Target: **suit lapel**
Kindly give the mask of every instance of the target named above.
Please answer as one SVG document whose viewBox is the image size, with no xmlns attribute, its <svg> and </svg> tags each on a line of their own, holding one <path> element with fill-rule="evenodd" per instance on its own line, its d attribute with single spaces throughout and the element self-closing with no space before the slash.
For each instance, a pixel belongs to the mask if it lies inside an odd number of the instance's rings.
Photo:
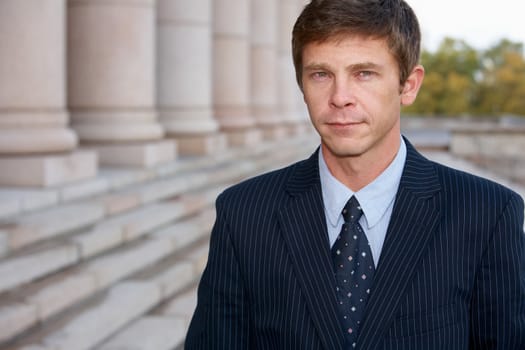
<svg viewBox="0 0 525 350">
<path fill-rule="evenodd" d="M 407 159 L 394 206 L 392 215 L 375 276 L 373 290 L 367 305 L 367 315 L 360 332 L 357 348 L 365 350 L 380 349 L 383 336 L 388 329 L 395 315 L 399 302 L 402 298 L 424 253 L 425 248 L 436 228 L 440 214 L 437 195 L 440 188 L 436 174 L 431 163 L 423 157 L 405 140 L 407 147 Z"/>
<path fill-rule="evenodd" d="M 335 280 L 333 274 L 330 252 L 319 177 L 318 164 L 318 151 L 313 156 L 298 165 L 294 174 L 288 184 L 287 189 L 291 197 L 287 206 L 280 211 L 280 222 L 282 226 L 283 237 L 288 247 L 298 281 L 302 287 L 302 292 L 321 341 L 326 349 L 335 350 L 342 349 L 344 340 L 336 309 Z"/>
</svg>

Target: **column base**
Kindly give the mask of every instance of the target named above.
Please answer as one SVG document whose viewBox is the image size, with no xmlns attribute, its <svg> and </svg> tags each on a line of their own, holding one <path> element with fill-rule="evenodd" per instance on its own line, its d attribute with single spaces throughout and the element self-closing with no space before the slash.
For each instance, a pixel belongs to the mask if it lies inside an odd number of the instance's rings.
<svg viewBox="0 0 525 350">
<path fill-rule="evenodd" d="M 265 140 L 270 140 L 268 141 L 276 140 L 280 140 L 286 138 L 289 134 L 288 128 L 285 126 L 279 125 L 275 125 L 277 126 L 263 126 L 263 135 Z"/>
<path fill-rule="evenodd" d="M 259 129 L 251 128 L 253 129 L 246 129 L 234 131 L 225 131 L 228 138 L 228 144 L 233 147 L 239 147 L 255 145 L 261 143 L 263 140 L 263 131 Z"/>
<path fill-rule="evenodd" d="M 217 154 L 226 150 L 228 146 L 228 140 L 225 134 L 219 133 L 212 134 L 189 136 L 178 136 L 174 139 L 177 141 L 178 153 L 185 156 L 201 156 Z"/>
<path fill-rule="evenodd" d="M 165 163 L 176 160 L 176 142 L 168 140 L 156 141 L 132 144 L 112 144 L 89 146 L 85 147 L 97 151 L 99 158 L 99 164 L 109 166 L 131 166 L 135 167 L 150 168 Z"/>
<path fill-rule="evenodd" d="M 76 151 L 71 153 L 55 155 L 4 157 L 0 158 L 0 185 L 5 186 L 38 187 L 46 187 L 62 185 L 95 177 L 98 169 L 97 156 L 96 152 L 82 151 Z"/>
<path fill-rule="evenodd" d="M 309 134 L 315 131 L 311 125 L 309 123 L 305 122 L 297 122 L 299 123 L 289 124 L 287 127 L 290 136 L 291 135 L 296 136 Z"/>
</svg>

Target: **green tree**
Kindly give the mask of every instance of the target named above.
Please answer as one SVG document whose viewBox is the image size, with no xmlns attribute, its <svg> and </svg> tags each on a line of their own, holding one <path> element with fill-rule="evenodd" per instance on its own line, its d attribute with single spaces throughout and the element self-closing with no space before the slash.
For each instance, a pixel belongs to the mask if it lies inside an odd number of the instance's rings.
<svg viewBox="0 0 525 350">
<path fill-rule="evenodd" d="M 514 42 L 504 39 L 485 51 L 478 52 L 464 41 L 445 37 L 436 52 L 422 51 L 421 61 L 426 71 L 426 76 L 416 102 L 403 111 L 408 114 L 413 113 L 422 115 L 457 116 L 465 114 L 478 115 L 497 115 L 506 114 L 525 115 L 525 60 L 523 54 L 523 44 Z"/>
<path fill-rule="evenodd" d="M 454 116 L 467 113 L 476 97 L 477 83 L 476 78 L 479 74 L 480 66 L 480 57 L 478 52 L 464 41 L 445 37 L 435 54 L 428 51 L 422 51 L 421 61 L 426 71 L 426 76 L 421 90 L 415 104 L 404 111 L 408 113 L 413 113 L 429 115 L 439 115 Z"/>
<path fill-rule="evenodd" d="M 525 61 L 523 55 L 523 44 L 519 43 L 514 43 L 507 40 L 503 40 L 493 47 L 486 51 L 483 57 L 483 79 L 480 83 L 475 107 L 478 113 L 483 114 L 495 115 L 508 114 L 525 115 Z"/>
</svg>

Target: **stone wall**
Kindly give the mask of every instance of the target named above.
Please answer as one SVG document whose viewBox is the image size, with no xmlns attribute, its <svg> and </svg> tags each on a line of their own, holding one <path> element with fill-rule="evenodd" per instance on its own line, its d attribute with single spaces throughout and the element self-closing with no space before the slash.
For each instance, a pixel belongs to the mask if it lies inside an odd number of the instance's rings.
<svg viewBox="0 0 525 350">
<path fill-rule="evenodd" d="M 510 125 L 506 123 L 494 123 L 493 125 L 485 126 L 479 126 L 473 125 L 456 128 L 451 130 L 450 150 L 454 155 L 471 160 L 482 166 L 493 170 L 510 179 L 525 184 L 525 125 L 519 124 Z"/>
</svg>

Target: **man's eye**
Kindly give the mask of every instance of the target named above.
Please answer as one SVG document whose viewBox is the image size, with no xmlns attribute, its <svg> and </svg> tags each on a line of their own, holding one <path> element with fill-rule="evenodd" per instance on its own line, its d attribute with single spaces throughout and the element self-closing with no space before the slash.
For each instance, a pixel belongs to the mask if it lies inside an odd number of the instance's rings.
<svg viewBox="0 0 525 350">
<path fill-rule="evenodd" d="M 316 80 L 322 80 L 327 78 L 328 76 L 329 75 L 325 72 L 316 72 L 312 74 L 312 77 Z"/>
<path fill-rule="evenodd" d="M 360 71 L 358 74 L 359 78 L 363 79 L 367 79 L 371 78 L 374 74 L 374 72 L 370 71 Z"/>
</svg>

